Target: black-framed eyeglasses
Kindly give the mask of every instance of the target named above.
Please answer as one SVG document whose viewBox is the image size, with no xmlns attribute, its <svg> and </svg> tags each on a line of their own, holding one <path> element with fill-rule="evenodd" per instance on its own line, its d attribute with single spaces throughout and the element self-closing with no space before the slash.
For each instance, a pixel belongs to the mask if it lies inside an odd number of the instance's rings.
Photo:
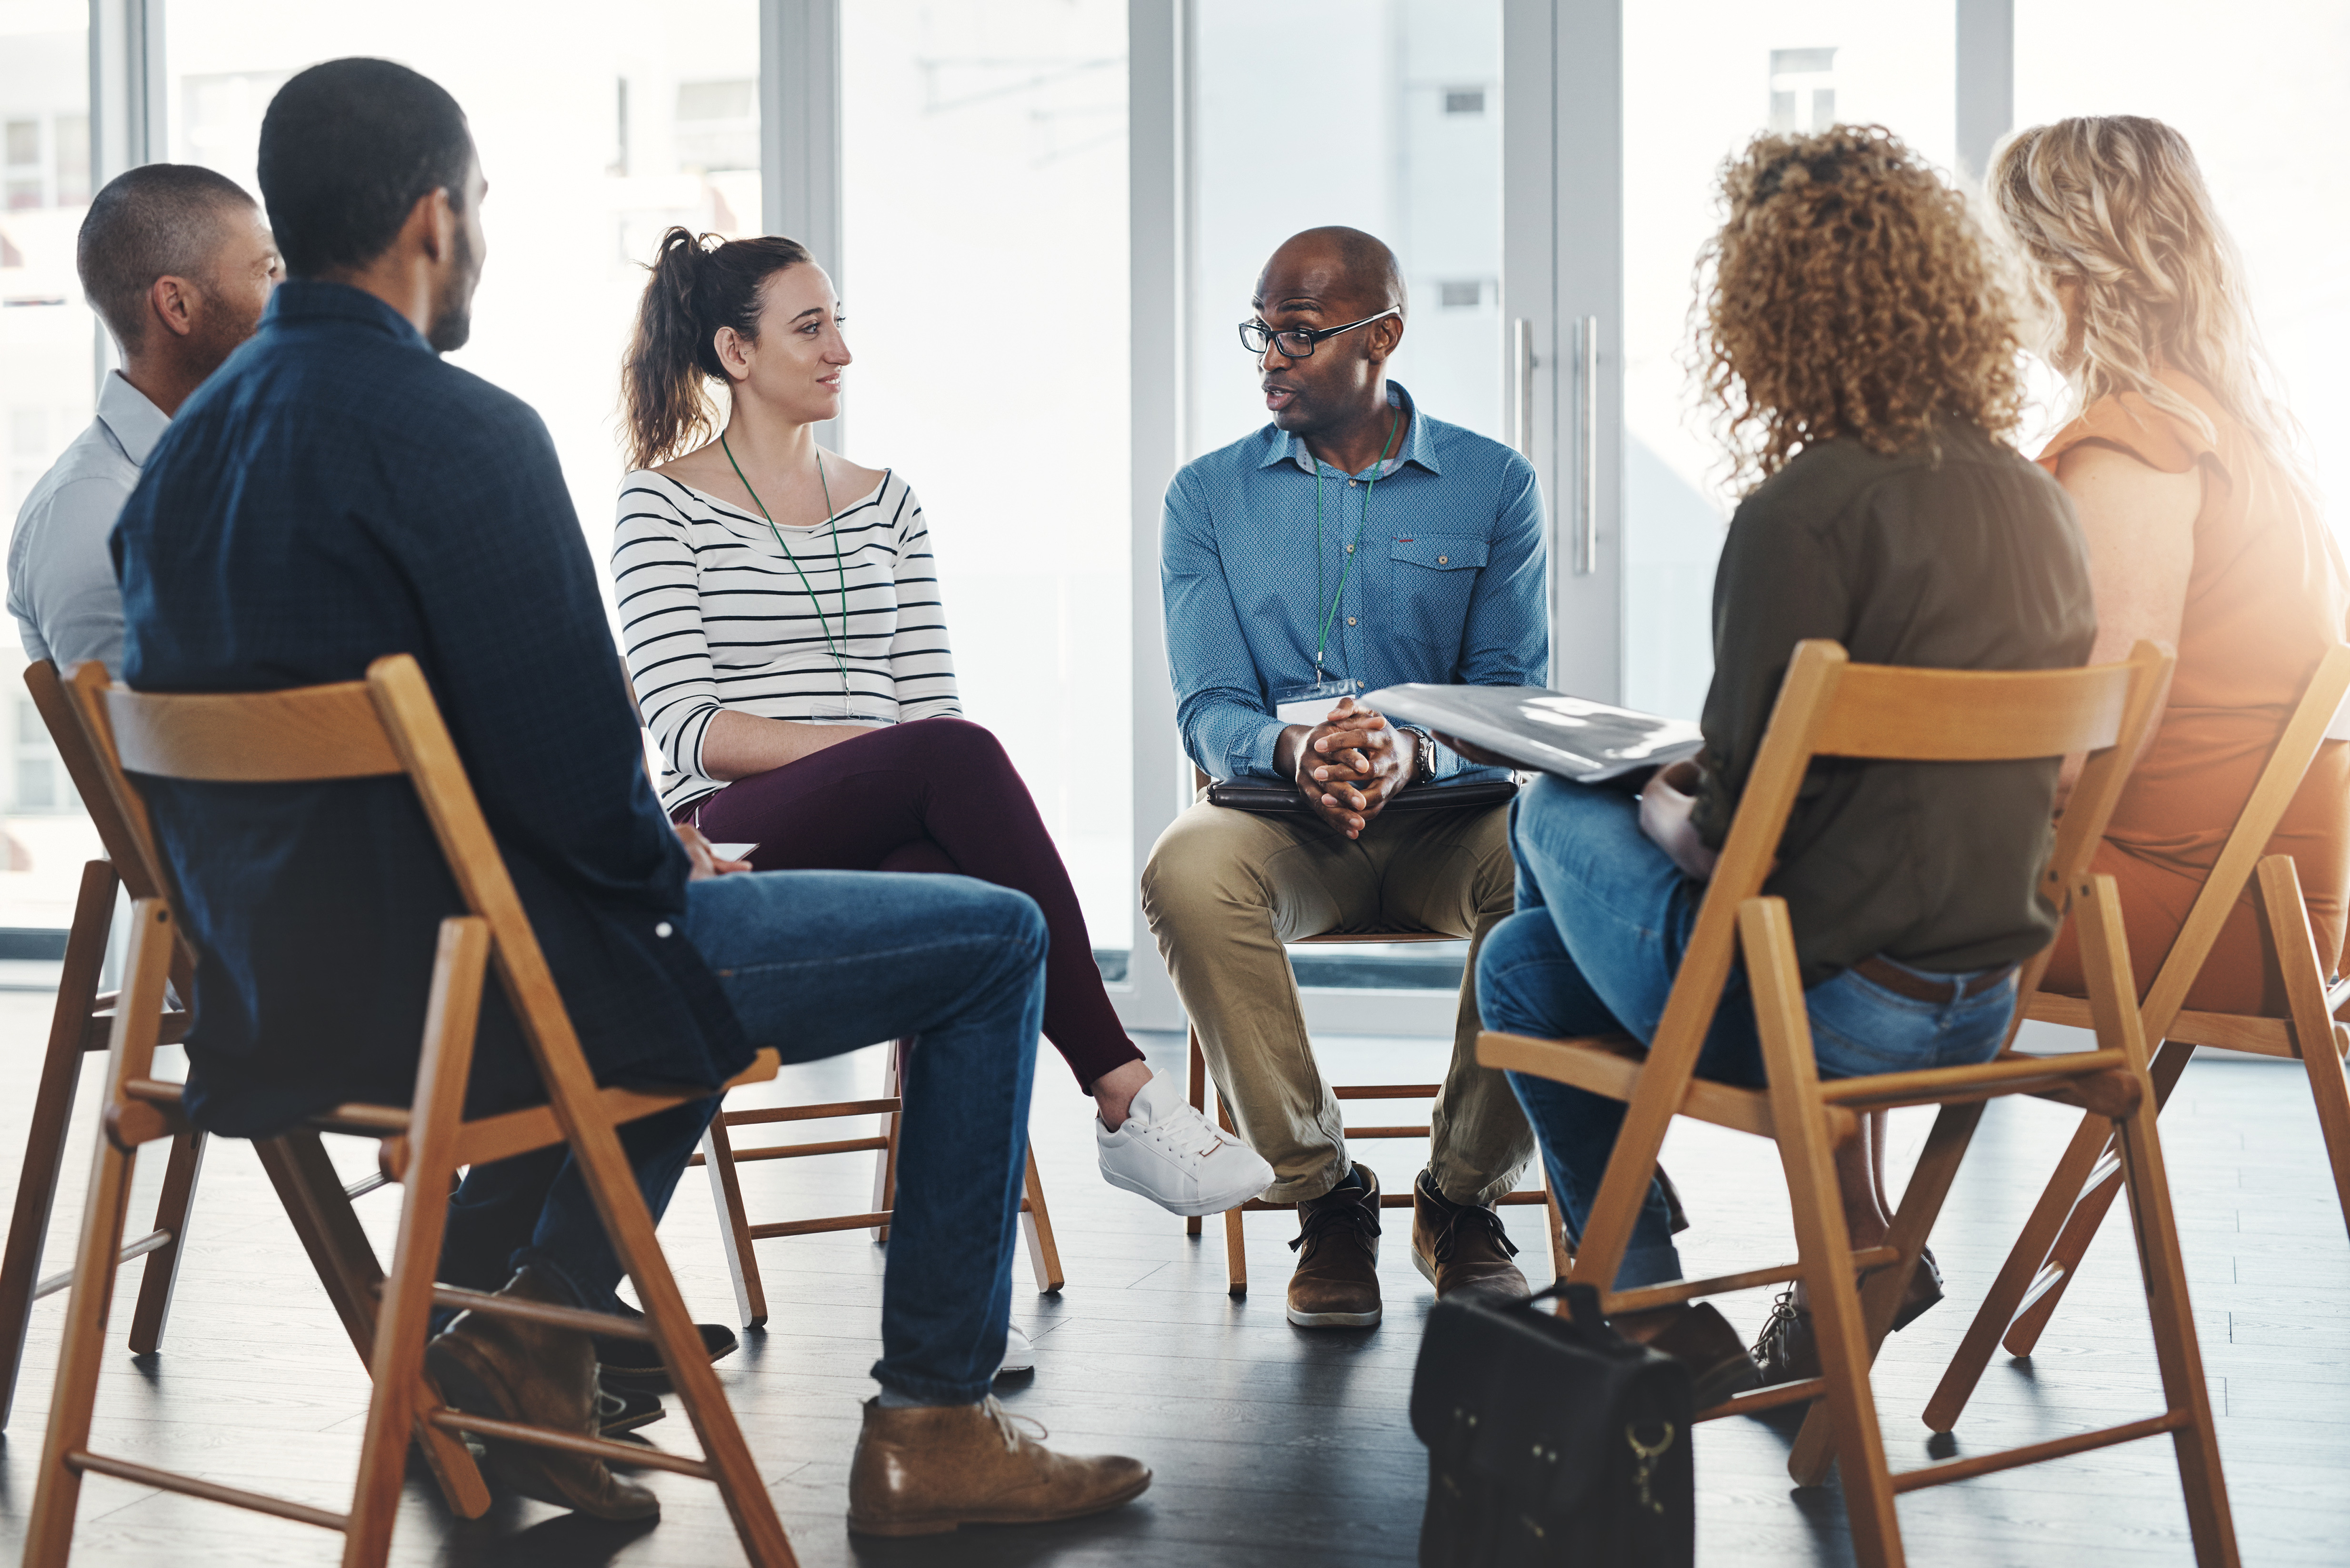
<svg viewBox="0 0 2350 1568">
<path fill-rule="evenodd" d="M 1318 342 L 1401 313 L 1399 307 L 1390 307 L 1369 317 L 1329 328 L 1291 328 L 1276 330 L 1259 321 L 1243 322 L 1237 327 L 1241 340 L 1249 352 L 1259 357 L 1275 349 L 1293 360 L 1311 357 Z"/>
</svg>

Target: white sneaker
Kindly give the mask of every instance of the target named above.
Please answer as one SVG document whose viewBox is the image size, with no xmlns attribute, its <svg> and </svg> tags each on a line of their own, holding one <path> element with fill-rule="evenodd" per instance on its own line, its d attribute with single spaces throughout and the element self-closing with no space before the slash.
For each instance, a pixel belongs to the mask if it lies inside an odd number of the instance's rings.
<svg viewBox="0 0 2350 1568">
<path fill-rule="evenodd" d="M 1101 1174 L 1110 1185 L 1145 1197 L 1173 1213 L 1189 1217 L 1222 1212 L 1263 1193 L 1275 1179 L 1272 1168 L 1248 1146 L 1215 1127 L 1185 1101 L 1168 1072 L 1161 1071 L 1134 1097 L 1128 1119 L 1114 1133 L 1094 1117 Z"/>
<path fill-rule="evenodd" d="M 1007 1324 L 1005 1353 L 993 1376 L 999 1377 L 1010 1374 L 1019 1374 L 1032 1372 L 1035 1366 L 1035 1351 L 1033 1344 L 1016 1324 Z"/>
</svg>

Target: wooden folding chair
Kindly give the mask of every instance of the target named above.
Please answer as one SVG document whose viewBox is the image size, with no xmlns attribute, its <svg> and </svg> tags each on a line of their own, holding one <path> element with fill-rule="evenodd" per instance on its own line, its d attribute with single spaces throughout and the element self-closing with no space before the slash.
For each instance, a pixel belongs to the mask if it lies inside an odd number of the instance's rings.
<svg viewBox="0 0 2350 1568">
<path fill-rule="evenodd" d="M 910 1042 L 899 1041 L 885 1054 L 880 1096 L 872 1099 L 721 1111 L 712 1120 L 691 1164 L 706 1167 L 719 1214 L 721 1237 L 741 1319 L 746 1328 L 763 1326 L 769 1314 L 753 1244 L 760 1240 L 866 1228 L 885 1242 L 893 1211 L 902 1104 L 900 1094 Z M 737 1170 L 739 1163 L 861 1152 L 875 1154 L 872 1208 L 867 1212 L 754 1225 L 749 1221 Z M 1039 1292 L 1057 1293 L 1066 1282 L 1033 1147 L 1027 1153 L 1020 1225 Z M 862 1116 L 879 1116 L 877 1132 L 866 1137 L 740 1149 L 732 1147 L 730 1127 Z"/>
<path fill-rule="evenodd" d="M 28 1568 L 61 1568 L 68 1556 L 82 1475 L 93 1472 L 343 1532 L 345 1568 L 379 1568 L 387 1561 L 410 1439 L 416 1438 L 455 1512 L 477 1518 L 491 1500 L 459 1434 L 546 1446 L 715 1481 L 749 1560 L 762 1568 L 791 1568 L 795 1560 L 670 1271 L 615 1128 L 702 1096 L 707 1090 L 597 1087 L 505 867 L 417 664 L 404 654 L 376 660 L 362 681 L 255 694 L 156 695 L 109 687 L 97 664 L 78 670 L 71 693 L 116 809 L 156 865 L 144 805 L 126 774 L 242 784 L 407 776 L 431 822 L 468 912 L 442 920 L 412 1105 L 338 1105 L 286 1137 L 256 1144 L 275 1180 L 306 1207 L 305 1241 L 371 1372 L 372 1386 L 351 1511 L 340 1513 L 90 1451 L 88 1444 L 135 1151 L 186 1129 L 179 1085 L 151 1077 L 166 976 L 180 945 L 169 892 L 136 902 L 121 1002 L 115 1010 L 104 1107 L 24 1560 Z M 562 1327 L 650 1341 L 659 1347 L 702 1447 L 702 1459 L 457 1412 L 444 1405 L 421 1367 L 433 1305 L 503 1314 Z M 442 1286 L 434 1282 L 450 1185 L 458 1167 L 511 1157 L 567 1142 L 646 1313 L 640 1321 Z M 549 1097 L 546 1106 L 466 1121 L 462 1114 L 482 992 L 493 961 Z M 322 1131 L 377 1138 L 381 1169 L 406 1188 L 391 1271 L 384 1276 L 317 1138 Z M 773 1076 L 776 1056 L 765 1051 L 736 1083 Z"/>
<path fill-rule="evenodd" d="M 1243 1213 L 1256 1211 L 1297 1210 L 1298 1204 L 1253 1199 L 1223 1213 L 1229 1294 L 1242 1297 L 1249 1287 L 1244 1243 Z M 1565 1242 L 1561 1216 L 1546 1179 L 1542 1187 L 1512 1191 L 1495 1199 L 1501 1207 L 1544 1203 L 1554 1272 L 1564 1278 L 1571 1254 Z M 1435 942 L 1460 940 L 1442 933 L 1400 928 L 1322 934 L 1299 940 L 1295 945 L 1337 945 Z M 1426 1084 L 1334 1085 L 1332 1093 L 1337 1100 L 1434 1099 L 1441 1085 Z M 1191 1107 L 1205 1114 L 1210 1080 L 1196 1026 L 1187 1030 L 1187 1095 Z M 1430 1136 L 1430 1125 L 1343 1127 L 1343 1136 L 1350 1140 L 1424 1139 Z M 1381 1192 L 1380 1208 L 1409 1209 L 1413 1200 L 1409 1189 Z M 1237 1136 L 1235 1125 L 1222 1091 L 1217 1089 L 1215 1110 L 1220 1127 Z M 1201 1235 L 1202 1218 L 1186 1217 L 1186 1235 Z M 1211 780 L 1194 765 L 1194 791 L 1205 791 Z"/>
<path fill-rule="evenodd" d="M 1805 641 L 1796 649 L 1660 1023 L 1646 1053 L 1626 1037 L 1550 1042 L 1492 1033 L 1481 1036 L 1481 1061 L 1627 1101 L 1627 1110 L 1570 1276 L 1597 1283 L 1611 1314 L 1801 1279 L 1807 1289 L 1824 1375 L 1746 1394 L 1696 1414 L 1700 1421 L 1818 1398 L 1795 1442 L 1789 1470 L 1802 1485 L 1821 1482 L 1832 1459 L 1840 1466 L 1856 1561 L 1865 1568 L 1890 1568 L 1904 1562 L 1895 1495 L 2166 1432 L 2172 1436 L 2199 1564 L 2234 1566 L 2238 1554 L 2156 1127 L 2154 1103 L 2114 882 L 2085 871 L 2168 675 L 2168 652 L 2143 642 L 2126 663 L 2084 670 L 1980 672 L 1853 665 L 1833 642 Z M 2043 1058 L 2009 1051 L 1986 1063 L 1822 1082 L 1817 1075 L 1793 933 L 1783 900 L 1761 895 L 1796 794 L 1814 757 L 1975 763 L 2083 753 L 2091 755 L 2061 823 L 2043 888 L 2078 924 L 2098 1049 Z M 2023 1093 L 2095 1111 L 2116 1127 L 2167 1407 L 2150 1418 L 1892 1474 L 1878 1429 L 1868 1373 L 1988 1099 Z M 1798 1263 L 1626 1291 L 1611 1290 L 1670 1121 L 1679 1114 L 1774 1139 L 1792 1196 Z M 1884 1245 L 1854 1251 L 1840 1203 L 1833 1158 L 1866 1112 L 1927 1104 L 1940 1110 Z M 1694 1067 L 1734 960 L 1742 957 L 1758 1023 L 1768 1088 L 1755 1091 L 1695 1078 Z M 2023 969 L 2027 994 L 2046 963 L 2045 950 Z"/>
<path fill-rule="evenodd" d="M 2331 739 L 2350 682 L 2350 647 L 2335 646 L 2314 672 L 2138 1009 L 2140 1033 L 2157 1045 L 2150 1070 L 2157 1111 L 2167 1102 L 2198 1045 L 2303 1062 L 2340 1203 L 2350 1223 L 2350 1095 L 2342 1062 L 2350 1033 L 2334 1017 L 2350 1001 L 2350 981 L 2329 981 L 2315 946 L 2293 859 L 2262 854 L 2323 743 Z M 2000 1342 L 2015 1356 L 2031 1355 L 2111 1206 L 2120 1166 L 2107 1128 L 2088 1116 L 2076 1133 L 1985 1299 L 1926 1411 L 1926 1422 L 1937 1433 L 1952 1429 Z M 2257 875 L 2259 919 L 2279 963 L 2288 1015 L 2281 1018 L 2189 1011 L 2183 1006 L 2227 920 Z M 2086 1000 L 2036 990 L 2028 993 L 2018 1018 L 2090 1028 L 2093 1010 Z"/>
<path fill-rule="evenodd" d="M 117 997 L 99 991 L 120 888 L 134 898 L 160 897 L 159 883 L 116 811 L 54 665 L 45 659 L 26 668 L 24 680 L 108 854 L 85 865 L 68 936 L 0 1274 L 0 1430 L 11 1413 L 34 1302 L 68 1287 L 70 1272 L 42 1279 L 37 1274 L 59 1182 L 67 1135 L 85 1054 L 108 1049 Z M 147 1259 L 129 1339 L 133 1355 L 151 1354 L 161 1346 L 206 1135 L 192 1128 L 174 1136 L 152 1229 L 122 1249 L 121 1263 L 141 1255 Z M 184 1009 L 172 1009 L 159 1021 L 158 1042 L 178 1043 L 191 1022 Z M 193 958 L 182 948 L 173 958 L 170 977 L 180 998 L 189 997 Z"/>
</svg>

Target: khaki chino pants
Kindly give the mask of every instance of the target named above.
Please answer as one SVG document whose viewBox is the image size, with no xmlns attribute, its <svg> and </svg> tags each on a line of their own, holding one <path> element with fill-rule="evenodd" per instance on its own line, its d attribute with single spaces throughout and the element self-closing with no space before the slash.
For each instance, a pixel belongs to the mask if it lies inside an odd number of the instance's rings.
<svg viewBox="0 0 2350 1568">
<path fill-rule="evenodd" d="M 1460 993 L 1452 1060 L 1431 1113 L 1431 1173 L 1445 1199 L 1486 1204 L 1513 1189 L 1534 1151 L 1534 1137 L 1503 1073 L 1476 1065 L 1476 956 L 1488 931 L 1513 909 L 1513 874 L 1506 806 L 1381 815 L 1356 841 L 1305 815 L 1261 815 L 1207 805 L 1204 796 L 1170 826 L 1154 847 L 1141 881 L 1145 914 L 1214 1078 L 1243 1137 L 1277 1173 L 1267 1201 L 1297 1201 L 1323 1196 L 1350 1170 L 1339 1105 L 1319 1072 L 1284 942 L 1327 933 L 1405 927 L 1470 938 L 1472 945 Z"/>
</svg>

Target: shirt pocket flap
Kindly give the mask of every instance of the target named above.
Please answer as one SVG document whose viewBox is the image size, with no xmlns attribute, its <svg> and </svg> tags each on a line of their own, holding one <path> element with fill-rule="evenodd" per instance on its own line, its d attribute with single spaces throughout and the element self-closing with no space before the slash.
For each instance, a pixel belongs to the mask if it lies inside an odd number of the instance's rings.
<svg viewBox="0 0 2350 1568">
<path fill-rule="evenodd" d="M 1484 539 L 1464 536 L 1438 536 L 1421 535 L 1393 540 L 1390 559 L 1440 570 L 1482 567 L 1487 564 L 1488 543 Z"/>
</svg>

